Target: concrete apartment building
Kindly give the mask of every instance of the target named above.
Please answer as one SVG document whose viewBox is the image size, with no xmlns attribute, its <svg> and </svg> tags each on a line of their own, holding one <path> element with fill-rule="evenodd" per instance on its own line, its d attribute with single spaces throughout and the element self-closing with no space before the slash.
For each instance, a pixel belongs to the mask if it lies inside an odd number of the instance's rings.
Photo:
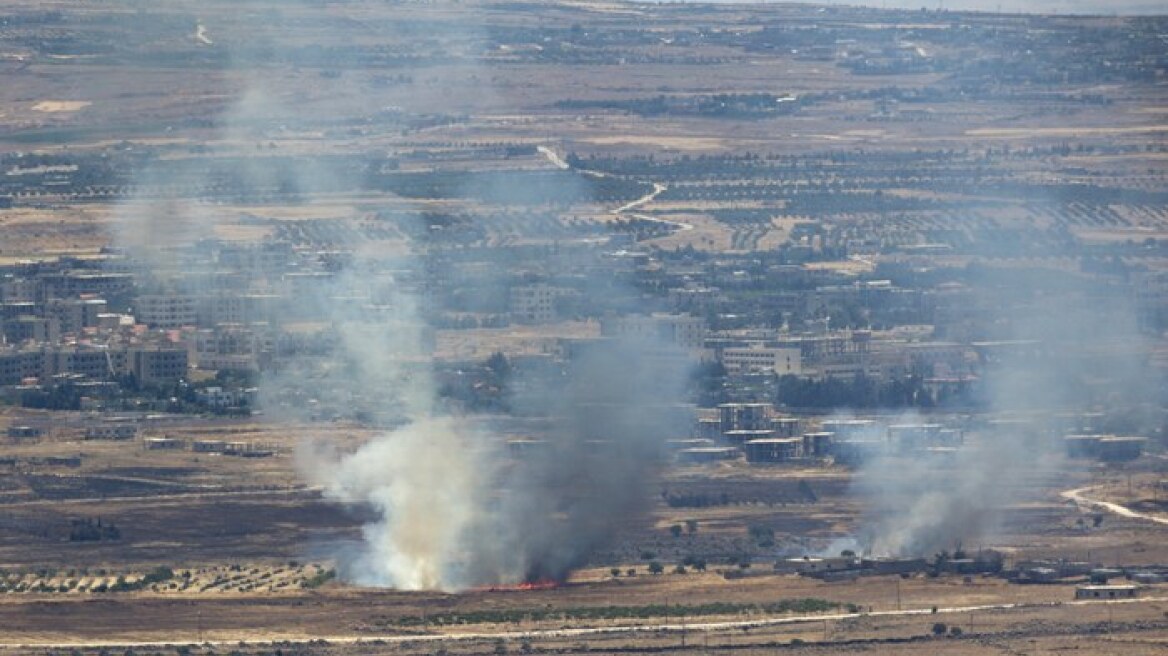
<svg viewBox="0 0 1168 656">
<path fill-rule="evenodd" d="M 535 324 L 550 323 L 556 319 L 555 302 L 562 292 L 558 288 L 543 284 L 532 284 L 515 286 L 511 287 L 509 293 L 509 311 L 512 322 L 523 324 Z"/>
<path fill-rule="evenodd" d="M 778 347 L 760 343 L 754 343 L 743 347 L 726 347 L 720 350 L 720 362 L 729 374 L 765 373 L 779 375 L 802 375 L 802 349 Z"/>
<path fill-rule="evenodd" d="M 188 354 L 185 346 L 170 344 L 137 344 L 104 346 L 72 345 L 16 348 L 0 351 L 0 385 L 19 385 L 31 379 L 43 383 L 58 375 L 65 374 L 79 376 L 92 380 L 108 380 L 120 375 L 132 374 L 140 382 L 146 384 L 168 383 L 185 377 L 188 369 Z"/>
<path fill-rule="evenodd" d="M 129 370 L 141 384 L 155 384 L 172 382 L 186 376 L 188 368 L 188 353 L 185 347 L 178 346 L 148 345 L 132 347 L 128 351 L 128 363 Z"/>
<path fill-rule="evenodd" d="M 675 314 L 654 314 L 650 315 L 630 315 L 604 318 L 601 322 L 601 335 L 607 337 L 623 337 L 654 344 L 669 345 L 689 350 L 700 350 L 703 346 L 707 330 L 706 321 L 699 317 Z"/>
<path fill-rule="evenodd" d="M 191 341 L 193 345 L 192 364 L 200 369 L 209 370 L 235 370 L 258 371 L 268 364 L 275 348 L 273 336 L 266 323 L 253 326 L 237 324 L 221 324 L 212 329 L 201 329 L 195 332 Z"/>
<path fill-rule="evenodd" d="M 51 299 L 44 304 L 44 316 L 48 319 L 57 321 L 57 329 L 60 334 L 78 334 L 85 328 L 98 326 L 99 316 L 108 312 L 108 303 L 103 298 L 87 298 Z"/>
<path fill-rule="evenodd" d="M 175 294 L 139 295 L 135 301 L 134 310 L 137 321 L 148 326 L 152 329 L 170 329 L 196 325 L 197 321 L 197 302 L 195 297 L 186 295 Z"/>
</svg>

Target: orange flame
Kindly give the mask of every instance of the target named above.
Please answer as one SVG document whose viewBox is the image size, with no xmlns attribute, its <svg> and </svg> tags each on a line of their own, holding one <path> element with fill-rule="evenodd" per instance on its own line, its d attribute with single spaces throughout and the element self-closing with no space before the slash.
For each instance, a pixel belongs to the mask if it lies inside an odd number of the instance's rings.
<svg viewBox="0 0 1168 656">
<path fill-rule="evenodd" d="M 526 581 L 518 584 L 510 585 L 497 585 L 480 588 L 478 590 L 484 592 L 500 592 L 531 591 L 548 590 L 558 588 L 561 584 L 555 580 L 547 579 L 541 579 L 533 581 Z"/>
</svg>

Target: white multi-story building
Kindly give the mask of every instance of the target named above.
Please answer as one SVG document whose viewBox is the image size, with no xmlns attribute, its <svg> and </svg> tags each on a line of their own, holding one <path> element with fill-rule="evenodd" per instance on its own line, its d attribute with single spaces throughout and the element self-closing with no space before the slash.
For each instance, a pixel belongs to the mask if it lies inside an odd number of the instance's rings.
<svg viewBox="0 0 1168 656">
<path fill-rule="evenodd" d="M 721 363 L 729 374 L 758 373 L 772 373 L 778 375 L 802 375 L 801 349 L 797 348 L 770 347 L 762 344 L 753 344 L 745 347 L 727 347 L 721 350 Z"/>
</svg>

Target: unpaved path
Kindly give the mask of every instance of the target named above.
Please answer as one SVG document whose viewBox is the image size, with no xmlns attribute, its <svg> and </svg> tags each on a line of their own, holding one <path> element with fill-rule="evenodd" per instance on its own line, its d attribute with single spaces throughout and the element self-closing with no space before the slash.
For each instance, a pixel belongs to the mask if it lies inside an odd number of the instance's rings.
<svg viewBox="0 0 1168 656">
<path fill-rule="evenodd" d="M 653 190 L 645 195 L 611 211 L 612 214 L 619 217 L 627 213 L 633 218 L 646 221 L 663 224 L 680 231 L 693 230 L 694 226 L 687 223 L 669 220 L 638 213 L 630 213 L 635 209 L 651 202 L 669 188 L 665 185 L 657 182 L 652 182 Z M 553 150 L 545 146 L 537 146 L 537 150 L 546 157 L 553 166 L 563 170 L 568 170 L 572 167 Z M 609 174 L 599 171 L 584 169 L 576 169 L 582 174 L 598 178 L 611 177 Z"/>
<path fill-rule="evenodd" d="M 1168 518 L 1139 512 L 1115 503 L 1089 498 L 1083 494 L 1096 488 L 1089 486 L 1061 492 L 1060 496 L 1082 506 L 1096 507 L 1101 508 L 1118 515 L 1125 517 L 1144 520 L 1168 526 Z"/>
</svg>

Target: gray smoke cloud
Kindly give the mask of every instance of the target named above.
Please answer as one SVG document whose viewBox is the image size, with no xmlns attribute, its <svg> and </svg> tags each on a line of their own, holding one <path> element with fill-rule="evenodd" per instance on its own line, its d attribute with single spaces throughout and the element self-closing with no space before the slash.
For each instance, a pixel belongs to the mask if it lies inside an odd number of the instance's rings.
<svg viewBox="0 0 1168 656">
<path fill-rule="evenodd" d="M 982 377 L 976 388 L 980 411 L 973 415 L 942 417 L 965 428 L 965 443 L 958 449 L 940 454 L 917 451 L 879 456 L 859 466 L 853 489 L 869 504 L 856 540 L 860 549 L 873 555 L 928 556 L 963 545 L 967 548 L 990 544 L 1003 529 L 1010 506 L 1030 500 L 1068 467 L 1061 439 L 1065 433 L 1081 431 L 1075 417 L 1088 413 L 1103 413 L 1116 431 L 1133 428 L 1117 418 L 1134 417 L 1158 387 L 1140 354 L 1147 352 L 1130 287 L 1122 280 L 1102 280 L 1074 271 L 985 269 L 976 269 L 970 280 L 987 308 L 979 340 L 974 342 L 982 361 Z M 924 424 L 939 421 L 936 417 L 911 414 L 888 420 L 890 424 Z"/>
<path fill-rule="evenodd" d="M 560 380 L 517 395 L 516 405 L 537 411 L 547 426 L 523 454 L 515 456 L 505 450 L 505 437 L 491 430 L 485 421 L 441 409 L 433 382 L 428 376 L 391 373 L 404 362 L 415 361 L 417 343 L 378 323 L 341 329 L 340 345 L 347 353 L 376 363 L 351 370 L 360 387 L 376 390 L 376 398 L 401 406 L 403 425 L 386 431 L 349 454 L 315 448 L 301 455 L 302 471 L 324 486 L 329 498 L 370 507 L 376 518 L 364 527 L 364 543 L 342 563 L 347 576 L 358 583 L 408 589 L 460 590 L 473 587 L 564 578 L 614 535 L 614 526 L 644 510 L 666 437 L 684 430 L 688 415 L 675 404 L 686 376 L 684 355 L 666 352 L 657 363 L 642 356 L 657 345 L 621 340 L 592 342 L 573 355 Z M 412 298 L 408 296 L 396 314 L 407 312 Z"/>
<path fill-rule="evenodd" d="M 122 205 L 114 225 L 115 241 L 144 266 L 144 280 L 167 292 L 229 296 L 244 293 L 264 296 L 264 316 L 275 328 L 278 369 L 264 373 L 259 408 L 273 422 L 359 416 L 376 434 L 355 448 L 325 441 L 306 442 L 296 455 L 299 472 L 329 499 L 359 508 L 369 517 L 360 546 L 335 549 L 344 576 L 360 584 L 408 589 L 455 590 L 533 580 L 562 580 L 613 536 L 614 526 L 645 508 L 666 435 L 684 432 L 688 417 L 675 406 L 686 378 L 687 356 L 652 342 L 606 339 L 576 346 L 557 377 L 516 383 L 512 404 L 545 423 L 532 450 L 517 456 L 507 450 L 507 436 L 442 399 L 433 366 L 433 332 L 426 323 L 434 308 L 425 294 L 426 246 L 413 242 L 416 252 L 393 251 L 378 243 L 358 245 L 339 253 L 292 252 L 296 276 L 254 275 L 239 288 L 218 279 L 216 267 L 175 256 L 195 241 L 214 241 L 252 205 L 271 204 L 263 211 L 279 219 L 279 207 L 299 202 L 310 210 L 318 192 L 344 188 L 352 172 L 331 169 L 332 159 L 301 148 L 293 158 L 283 151 L 283 137 L 323 119 L 303 114 L 272 71 L 258 72 L 233 51 L 222 83 L 235 98 L 226 111 L 212 118 L 211 157 L 145 162 L 136 180 L 144 191 Z M 496 103 L 489 87 L 438 88 L 430 81 L 416 84 L 419 97 L 449 97 L 455 111 L 468 101 Z M 363 73 L 348 67 L 343 77 L 321 77 L 315 97 L 361 98 L 361 89 L 347 80 Z M 428 205 L 399 198 L 384 215 L 402 223 L 421 222 Z M 528 189 L 474 189 L 475 194 L 496 202 L 527 202 Z M 200 189 L 235 190 L 240 198 L 235 208 L 196 199 Z M 576 289 L 617 298 L 622 294 L 607 281 L 579 277 Z M 470 53 L 450 51 L 456 62 L 446 67 L 473 81 L 477 64 Z M 207 21 L 208 47 L 248 50 L 216 31 L 215 21 Z M 476 47 L 475 16 L 467 16 L 454 28 L 468 49 Z M 273 27 L 257 23 L 257 48 L 280 49 Z M 579 197 L 584 182 L 562 177 L 563 197 Z M 380 16 L 377 28 L 395 31 Z M 263 19 L 246 13 L 243 22 Z M 546 186 L 539 194 L 556 197 Z"/>
<path fill-rule="evenodd" d="M 625 340 L 601 340 L 578 345 L 558 379 L 521 387 L 511 402 L 546 423 L 525 454 L 508 454 L 505 436 L 490 428 L 487 421 L 443 405 L 430 370 L 419 296 L 389 283 L 390 288 L 365 292 L 383 298 L 388 307 L 376 322 L 348 315 L 344 302 L 329 306 L 338 336 L 334 361 L 343 363 L 343 378 L 364 397 L 393 410 L 388 415 L 394 425 L 348 454 L 318 443 L 307 446 L 299 456 L 300 469 L 332 499 L 369 508 L 375 518 L 364 527 L 362 545 L 340 552 L 344 574 L 357 583 L 406 589 L 461 590 L 474 587 L 544 580 L 559 581 L 614 535 L 614 526 L 644 509 L 666 437 L 684 430 L 689 417 L 676 404 L 686 378 L 686 356 L 651 343 Z M 374 276 L 345 274 L 341 298 L 349 298 Z M 274 395 L 294 389 L 291 380 L 269 380 Z"/>
<path fill-rule="evenodd" d="M 498 543 L 524 558 L 520 569 L 501 571 L 488 560 L 471 561 L 473 572 L 490 580 L 507 580 L 520 570 L 525 580 L 562 580 L 572 568 L 581 564 L 588 555 L 614 537 L 613 526 L 644 513 L 650 498 L 650 484 L 662 460 L 665 437 L 682 434 L 689 422 L 688 413 L 675 403 L 681 396 L 688 362 L 683 354 L 640 340 L 614 340 L 588 345 L 584 352 L 575 353 L 560 384 L 520 400 L 523 405 L 546 405 L 552 414 L 545 447 L 515 465 L 496 512 Z"/>
<path fill-rule="evenodd" d="M 962 545 L 971 546 L 984 544 L 999 532 L 1006 507 L 1019 499 L 1028 476 L 1049 467 L 1058 454 L 1045 446 L 1028 441 L 1038 436 L 1010 427 L 983 432 L 943 460 L 939 457 L 915 455 L 881 456 L 863 465 L 857 474 L 856 491 L 871 503 L 857 541 L 863 552 L 878 556 L 927 556 Z M 896 423 L 913 419 L 901 416 Z"/>
</svg>

